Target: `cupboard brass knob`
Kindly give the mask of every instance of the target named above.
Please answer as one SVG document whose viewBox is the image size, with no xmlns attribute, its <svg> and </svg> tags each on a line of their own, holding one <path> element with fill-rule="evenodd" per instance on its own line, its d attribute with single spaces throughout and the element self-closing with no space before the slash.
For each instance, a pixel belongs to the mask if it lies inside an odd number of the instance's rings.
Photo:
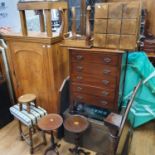
<svg viewBox="0 0 155 155">
<path fill-rule="evenodd" d="M 102 94 L 104 96 L 108 96 L 109 94 L 109 92 L 105 91 L 103 91 Z"/>
<path fill-rule="evenodd" d="M 111 73 L 111 70 L 107 69 L 104 69 L 103 72 L 104 74 L 108 74 Z"/>
<path fill-rule="evenodd" d="M 110 63 L 112 59 L 107 57 L 108 58 L 104 58 L 104 62 L 109 63 Z"/>
<path fill-rule="evenodd" d="M 106 105 L 109 103 L 106 101 L 101 101 L 101 104 Z"/>
<path fill-rule="evenodd" d="M 84 57 L 81 55 L 77 55 L 76 58 L 78 60 L 82 60 Z"/>
<path fill-rule="evenodd" d="M 102 80 L 102 82 L 104 85 L 108 85 L 110 82 L 107 80 Z"/>
<path fill-rule="evenodd" d="M 42 44 L 42 48 L 45 48 L 47 46 L 43 45 Z"/>
<path fill-rule="evenodd" d="M 51 48 L 51 45 L 47 45 L 47 48 Z"/>
</svg>

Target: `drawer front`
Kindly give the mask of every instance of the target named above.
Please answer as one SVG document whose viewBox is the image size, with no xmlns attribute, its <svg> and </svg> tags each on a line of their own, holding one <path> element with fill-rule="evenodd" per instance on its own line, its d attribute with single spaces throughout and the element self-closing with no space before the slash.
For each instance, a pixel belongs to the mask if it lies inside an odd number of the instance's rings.
<svg viewBox="0 0 155 155">
<path fill-rule="evenodd" d="M 87 63 L 75 63 L 77 62 L 71 64 L 71 73 L 75 74 L 80 73 L 88 74 L 99 77 L 110 76 L 116 77 L 118 72 L 119 72 L 118 68 L 116 67 L 114 67 L 106 65 L 99 64 Z"/>
<path fill-rule="evenodd" d="M 71 62 L 82 62 L 86 61 L 84 62 L 96 63 L 108 65 L 117 66 L 119 61 L 119 57 L 121 56 L 109 53 L 105 54 L 107 53 L 98 53 L 88 52 L 74 51 L 72 52 L 71 50 L 70 54 L 70 58 Z"/>
<path fill-rule="evenodd" d="M 106 98 L 104 99 L 108 99 L 112 101 L 113 101 L 115 96 L 115 91 L 112 89 L 104 89 L 91 86 L 87 85 L 83 85 L 76 83 L 71 83 L 71 91 L 74 92 L 91 95 L 102 97 Z"/>
<path fill-rule="evenodd" d="M 73 97 L 75 101 L 83 102 L 89 104 L 104 108 L 106 108 L 113 109 L 114 105 L 114 102 L 104 98 L 105 97 L 99 97 L 95 96 L 82 93 L 80 93 L 72 92 Z"/>
<path fill-rule="evenodd" d="M 116 85 L 116 78 L 112 77 L 108 77 L 108 75 L 106 78 L 106 76 L 102 78 L 102 77 L 99 76 L 98 78 L 91 76 L 89 76 L 84 74 L 80 75 L 82 74 L 71 74 L 71 82 L 75 82 L 81 84 L 90 85 L 101 88 L 115 89 Z"/>
</svg>

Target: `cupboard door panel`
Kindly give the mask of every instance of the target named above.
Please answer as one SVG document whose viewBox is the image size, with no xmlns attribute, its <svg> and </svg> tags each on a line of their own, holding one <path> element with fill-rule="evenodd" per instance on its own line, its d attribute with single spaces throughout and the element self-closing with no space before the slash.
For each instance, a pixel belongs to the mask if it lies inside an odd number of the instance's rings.
<svg viewBox="0 0 155 155">
<path fill-rule="evenodd" d="M 47 83 L 47 74 L 45 56 L 46 58 L 46 52 L 45 48 L 42 47 L 42 44 L 34 43 L 25 43 L 15 42 L 17 43 L 12 43 L 13 55 L 13 59 L 14 71 L 16 79 L 16 83 L 18 88 L 19 93 L 18 96 L 19 96 L 25 93 L 33 93 L 37 95 L 38 96 L 37 100 L 38 104 L 46 109 L 48 109 L 48 100 L 47 94 L 48 96 Z M 46 104 L 45 102 L 46 100 Z"/>
</svg>

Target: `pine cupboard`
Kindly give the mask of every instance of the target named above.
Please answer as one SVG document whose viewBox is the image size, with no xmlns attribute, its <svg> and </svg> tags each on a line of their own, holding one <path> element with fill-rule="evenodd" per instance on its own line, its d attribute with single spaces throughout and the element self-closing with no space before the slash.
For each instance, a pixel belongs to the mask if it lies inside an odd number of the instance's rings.
<svg viewBox="0 0 155 155">
<path fill-rule="evenodd" d="M 61 42 L 63 33 L 67 31 L 68 26 L 67 25 L 68 7 L 65 1 L 48 2 L 50 1 L 42 2 L 32 2 L 18 2 L 17 7 L 19 11 L 21 23 L 21 33 L 9 33 L 4 36 L 8 46 L 7 51 L 7 55 L 8 61 L 10 68 L 12 80 L 15 92 L 16 100 L 20 96 L 26 93 L 31 93 L 37 95 L 37 104 L 44 108 L 50 113 L 54 112 L 57 113 L 59 112 L 59 89 L 64 79 L 68 74 L 68 54 L 66 51 L 66 49 L 59 46 L 60 42 Z M 26 10 L 37 10 L 39 13 L 40 28 L 40 32 L 29 32 L 27 28 L 26 15 Z M 59 37 L 52 33 L 52 24 L 51 22 L 52 18 L 51 13 L 51 9 L 58 9 L 62 18 L 62 24 L 61 29 Z"/>
<path fill-rule="evenodd" d="M 60 86 L 64 79 L 68 74 L 68 56 L 64 48 L 59 47 L 60 37 L 52 38 L 36 37 L 36 34 L 33 38 L 21 36 L 14 36 L 8 35 L 10 36 L 5 36 L 8 46 L 7 54 L 12 76 L 13 84 L 16 96 L 17 97 L 25 93 L 33 93 L 37 95 L 37 100 L 38 104 L 44 108 L 49 112 L 59 112 L 58 95 L 58 91 Z"/>
</svg>

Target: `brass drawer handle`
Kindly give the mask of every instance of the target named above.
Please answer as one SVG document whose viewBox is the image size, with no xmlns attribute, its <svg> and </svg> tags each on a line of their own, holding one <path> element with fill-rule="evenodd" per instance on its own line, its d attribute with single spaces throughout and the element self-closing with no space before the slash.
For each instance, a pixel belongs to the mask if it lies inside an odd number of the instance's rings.
<svg viewBox="0 0 155 155">
<path fill-rule="evenodd" d="M 76 79 L 78 80 L 82 80 L 84 78 L 81 76 L 77 76 Z"/>
<path fill-rule="evenodd" d="M 82 100 L 83 98 L 83 96 L 77 96 L 77 99 Z"/>
<path fill-rule="evenodd" d="M 103 91 L 102 94 L 104 96 L 108 96 L 109 94 L 109 92 L 105 91 Z"/>
<path fill-rule="evenodd" d="M 83 88 L 79 86 L 77 87 L 77 91 L 81 91 Z"/>
<path fill-rule="evenodd" d="M 104 85 L 108 85 L 110 82 L 107 80 L 102 80 L 102 82 Z"/>
<path fill-rule="evenodd" d="M 79 71 L 83 70 L 83 67 L 81 66 L 77 66 L 77 70 Z"/>
<path fill-rule="evenodd" d="M 111 73 L 111 70 L 107 69 L 104 69 L 103 72 L 104 74 L 108 74 Z"/>
<path fill-rule="evenodd" d="M 112 59 L 107 57 L 108 58 L 104 58 L 104 62 L 109 63 L 113 60 Z"/>
<path fill-rule="evenodd" d="M 76 58 L 78 60 L 83 60 L 84 57 L 81 55 L 77 55 Z"/>
<path fill-rule="evenodd" d="M 101 101 L 101 104 L 106 105 L 109 103 L 106 101 Z"/>
</svg>

